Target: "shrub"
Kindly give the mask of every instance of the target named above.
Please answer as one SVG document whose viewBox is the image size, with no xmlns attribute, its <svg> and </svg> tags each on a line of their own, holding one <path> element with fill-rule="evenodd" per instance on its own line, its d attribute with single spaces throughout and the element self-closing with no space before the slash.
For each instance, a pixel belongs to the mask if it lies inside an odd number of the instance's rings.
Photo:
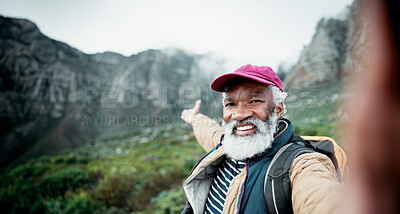
<svg viewBox="0 0 400 214">
<path fill-rule="evenodd" d="M 63 210 L 65 214 L 73 214 L 77 213 L 81 214 L 104 213 L 106 209 L 104 205 L 104 204 L 90 200 L 87 195 L 84 191 L 81 191 L 77 194 L 73 194 L 68 197 L 65 201 L 65 204 Z"/>
<path fill-rule="evenodd" d="M 33 181 L 39 176 L 46 172 L 49 168 L 46 166 L 36 166 L 32 163 L 21 165 L 12 169 L 8 167 L 0 177 L 0 206 L 3 213 L 43 213 L 45 207 L 39 196 L 39 192 L 36 183 Z"/>
<path fill-rule="evenodd" d="M 42 200 L 39 199 L 37 200 L 32 203 L 33 205 L 30 207 L 29 212 L 30 213 L 45 213 L 46 209 L 46 207 Z"/>
<path fill-rule="evenodd" d="M 42 196 L 47 197 L 52 197 L 54 198 L 58 196 L 63 196 L 67 190 L 73 190 L 88 183 L 88 177 L 87 173 L 83 169 L 77 168 L 67 168 L 47 177 L 40 181 L 39 186 L 40 191 Z"/>
<path fill-rule="evenodd" d="M 51 163 L 56 164 L 60 164 L 64 162 L 64 158 L 61 156 L 57 155 L 57 156 L 52 157 L 50 160 Z"/>
<path fill-rule="evenodd" d="M 87 156 L 81 156 L 78 158 L 78 162 L 82 164 L 87 164 L 90 160 L 91 159 Z"/>
<path fill-rule="evenodd" d="M 74 164 L 78 162 L 78 158 L 76 157 L 72 154 L 69 155 L 64 158 L 64 162 L 67 164 Z"/>
<path fill-rule="evenodd" d="M 47 208 L 46 213 L 53 214 L 58 214 L 63 213 L 62 210 L 62 200 L 60 198 L 56 199 L 55 199 L 52 198 L 47 201 L 46 202 L 46 206 Z"/>
<path fill-rule="evenodd" d="M 155 207 L 154 214 L 163 213 L 167 214 L 172 213 L 179 213 L 184 209 L 185 205 L 185 197 L 186 199 L 184 192 L 182 188 L 177 188 L 179 189 L 174 189 L 166 191 L 161 191 L 163 192 L 159 193 L 157 197 L 151 200 L 155 202 Z"/>
<path fill-rule="evenodd" d="M 57 177 L 53 176 L 49 176 L 44 179 L 39 183 L 39 187 L 41 195 L 47 197 L 53 197 L 62 196 L 65 192 L 67 190 L 63 184 L 63 182 Z"/>
<path fill-rule="evenodd" d="M 105 179 L 100 181 L 95 191 L 94 196 L 97 199 L 105 203 L 109 207 L 115 207 L 122 208 L 128 205 L 130 195 L 134 189 L 135 181 L 133 175 L 124 174 L 119 175 L 113 175 Z"/>
<path fill-rule="evenodd" d="M 7 176 L 8 180 L 10 180 L 10 182 L 15 182 L 15 178 L 16 179 L 20 178 L 24 180 L 29 180 L 41 175 L 49 169 L 49 167 L 45 166 L 34 166 L 30 164 L 25 164 L 27 165 L 22 165 L 15 168 L 10 171 Z"/>
<path fill-rule="evenodd" d="M 24 183 L 22 179 L 18 179 L 15 184 L 11 184 L 6 187 L 0 190 L 0 206 L 3 213 L 42 213 L 44 206 L 43 202 L 40 199 L 37 188 L 35 184 L 31 184 L 28 182 Z"/>
</svg>

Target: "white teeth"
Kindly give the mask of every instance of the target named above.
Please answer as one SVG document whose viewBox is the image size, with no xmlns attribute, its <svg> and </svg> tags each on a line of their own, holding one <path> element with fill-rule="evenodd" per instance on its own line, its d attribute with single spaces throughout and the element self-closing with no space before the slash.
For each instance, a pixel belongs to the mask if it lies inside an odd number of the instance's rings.
<svg viewBox="0 0 400 214">
<path fill-rule="evenodd" d="M 242 131 L 251 129 L 254 127 L 251 125 L 246 125 L 248 126 L 236 127 L 237 130 Z"/>
</svg>

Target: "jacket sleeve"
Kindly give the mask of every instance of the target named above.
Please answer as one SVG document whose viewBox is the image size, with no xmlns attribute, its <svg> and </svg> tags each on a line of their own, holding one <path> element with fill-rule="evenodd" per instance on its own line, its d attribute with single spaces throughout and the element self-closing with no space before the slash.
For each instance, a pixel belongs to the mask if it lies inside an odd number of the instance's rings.
<svg viewBox="0 0 400 214">
<path fill-rule="evenodd" d="M 213 148 L 219 143 L 220 143 L 221 138 L 224 131 L 222 127 L 215 121 L 204 115 L 200 113 L 199 113 L 192 118 L 192 123 L 194 134 L 198 142 L 203 148 L 206 152 L 208 152 Z"/>
<path fill-rule="evenodd" d="M 340 210 L 340 193 L 344 193 L 343 186 L 344 185 L 339 183 L 334 167 L 330 159 L 325 155 L 318 153 L 310 153 L 301 155 L 295 159 L 292 165 L 290 178 L 292 187 L 292 202 L 294 214 L 304 213 L 313 214 L 336 213 L 339 208 Z"/>
</svg>

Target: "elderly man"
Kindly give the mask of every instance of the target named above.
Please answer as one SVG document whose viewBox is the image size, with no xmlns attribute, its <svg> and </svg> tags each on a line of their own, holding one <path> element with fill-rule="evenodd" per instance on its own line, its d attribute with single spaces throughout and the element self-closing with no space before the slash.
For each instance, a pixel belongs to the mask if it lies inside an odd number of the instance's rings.
<svg viewBox="0 0 400 214">
<path fill-rule="evenodd" d="M 284 101 L 287 95 L 284 91 L 281 81 L 274 71 L 266 66 L 259 66 L 245 65 L 233 72 L 221 76 L 212 81 L 211 88 L 215 91 L 223 93 L 223 124 L 221 128 L 218 123 L 199 113 L 200 101 L 197 101 L 193 109 L 183 110 L 181 118 L 188 123 L 192 124 L 195 136 L 200 145 L 208 152 L 195 166 L 184 184 L 184 188 L 187 199 L 185 210 L 181 213 L 272 213 L 270 207 L 277 207 L 276 202 L 272 200 L 276 196 L 265 191 L 266 174 L 270 164 L 279 149 L 289 143 L 294 136 L 293 124 L 288 120 L 282 117 L 285 111 Z M 295 158 L 290 168 L 291 207 L 286 212 L 303 213 L 331 213 L 336 207 L 336 195 L 339 184 L 334 165 L 328 157 L 320 153 L 312 152 L 303 154 Z"/>
</svg>

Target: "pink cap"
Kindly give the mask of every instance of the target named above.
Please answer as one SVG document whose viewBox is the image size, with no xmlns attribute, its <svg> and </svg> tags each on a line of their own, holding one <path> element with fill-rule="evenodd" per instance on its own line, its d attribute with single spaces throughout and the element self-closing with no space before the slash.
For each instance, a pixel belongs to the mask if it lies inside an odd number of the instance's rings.
<svg viewBox="0 0 400 214">
<path fill-rule="evenodd" d="M 249 79 L 265 84 L 269 85 L 273 85 L 277 87 L 283 92 L 283 86 L 281 81 L 277 75 L 270 67 L 266 66 L 255 66 L 249 64 L 247 65 L 241 66 L 241 67 L 232 73 L 225 74 L 218 77 L 211 83 L 211 88 L 215 91 L 219 92 L 223 92 L 224 87 L 227 82 L 232 79 L 236 77 L 241 77 Z"/>
</svg>

